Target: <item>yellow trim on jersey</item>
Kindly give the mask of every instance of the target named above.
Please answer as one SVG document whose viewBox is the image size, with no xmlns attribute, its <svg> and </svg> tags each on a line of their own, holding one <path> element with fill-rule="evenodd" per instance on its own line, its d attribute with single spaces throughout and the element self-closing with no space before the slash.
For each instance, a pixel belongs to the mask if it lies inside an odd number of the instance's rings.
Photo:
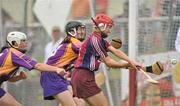
<svg viewBox="0 0 180 106">
<path fill-rule="evenodd" d="M 69 43 L 66 47 L 66 50 L 64 54 L 54 65 L 54 66 L 61 67 L 62 67 L 69 64 L 71 61 L 77 58 L 78 54 L 75 53 L 72 48 L 72 44 L 73 43 L 76 44 L 80 43 L 78 44 L 82 43 L 77 39 L 72 37 L 71 38 L 72 43 L 70 43 L 70 45 Z"/>
<path fill-rule="evenodd" d="M 0 67 L 0 71 L 3 71 L 3 73 L 8 74 L 12 71 L 18 67 L 16 66 L 14 66 L 12 62 L 12 50 L 15 48 L 10 48 L 7 55 L 3 65 L 3 67 Z"/>
</svg>

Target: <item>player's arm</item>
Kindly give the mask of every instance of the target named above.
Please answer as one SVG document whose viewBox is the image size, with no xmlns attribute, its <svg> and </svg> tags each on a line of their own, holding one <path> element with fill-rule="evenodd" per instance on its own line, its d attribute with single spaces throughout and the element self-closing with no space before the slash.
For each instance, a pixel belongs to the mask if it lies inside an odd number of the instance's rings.
<svg viewBox="0 0 180 106">
<path fill-rule="evenodd" d="M 27 74 L 25 72 L 21 71 L 19 75 L 13 77 L 8 80 L 10 82 L 15 82 L 20 80 L 25 79 L 27 78 Z"/>
<path fill-rule="evenodd" d="M 102 59 L 107 66 L 113 68 L 123 68 L 130 67 L 130 64 L 129 63 L 119 62 L 118 62 L 114 60 L 108 56 Z"/>
<path fill-rule="evenodd" d="M 43 71 L 56 72 L 61 75 L 64 75 L 66 73 L 64 69 L 62 68 L 60 68 L 52 66 L 42 63 L 38 63 L 34 60 L 32 59 L 28 56 L 24 54 L 23 54 L 19 56 L 13 53 L 12 52 L 13 58 L 13 60 L 12 58 L 14 64 L 18 65 L 19 66 L 26 68 L 29 70 L 36 69 L 39 71 Z"/>
<path fill-rule="evenodd" d="M 105 47 L 102 45 L 104 44 L 103 41 L 101 41 L 98 39 L 94 37 L 92 37 L 92 47 L 93 47 L 95 51 L 100 57 L 108 67 L 117 68 L 129 67 L 130 66 L 129 63 L 126 63 L 118 62 L 109 57 L 106 50 L 105 51 Z M 109 43 L 107 41 L 105 45 L 107 47 L 109 47 Z"/>
<path fill-rule="evenodd" d="M 66 74 L 65 70 L 62 68 L 60 68 L 53 66 L 42 63 L 38 63 L 33 67 L 36 69 L 40 71 L 47 71 L 52 72 L 56 72 L 61 75 L 62 75 Z"/>
<path fill-rule="evenodd" d="M 130 60 L 128 56 L 123 52 L 120 50 L 116 49 L 112 46 L 109 46 L 108 49 L 109 51 L 118 57 L 128 62 L 130 62 Z"/>
<path fill-rule="evenodd" d="M 136 69 L 136 66 L 140 66 L 142 65 L 133 60 L 129 59 L 129 58 L 125 53 L 120 50 L 116 49 L 112 46 L 109 46 L 108 49 L 109 51 L 118 57 L 126 61 L 130 64 L 131 67 Z"/>
</svg>

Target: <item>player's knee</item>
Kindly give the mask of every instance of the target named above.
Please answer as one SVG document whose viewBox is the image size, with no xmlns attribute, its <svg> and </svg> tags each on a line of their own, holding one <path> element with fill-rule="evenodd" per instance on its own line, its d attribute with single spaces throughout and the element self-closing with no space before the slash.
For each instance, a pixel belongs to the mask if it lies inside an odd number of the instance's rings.
<svg viewBox="0 0 180 106">
<path fill-rule="evenodd" d="M 64 101 L 60 100 L 59 102 L 59 106 L 76 106 L 76 103 L 73 101 Z"/>
<path fill-rule="evenodd" d="M 109 106 L 108 101 L 107 103 L 103 103 L 102 106 Z"/>
<path fill-rule="evenodd" d="M 77 106 L 75 102 L 61 102 L 62 106 Z"/>
<path fill-rule="evenodd" d="M 76 105 L 79 106 L 85 106 L 85 102 L 82 100 L 80 100 L 76 102 Z"/>
</svg>

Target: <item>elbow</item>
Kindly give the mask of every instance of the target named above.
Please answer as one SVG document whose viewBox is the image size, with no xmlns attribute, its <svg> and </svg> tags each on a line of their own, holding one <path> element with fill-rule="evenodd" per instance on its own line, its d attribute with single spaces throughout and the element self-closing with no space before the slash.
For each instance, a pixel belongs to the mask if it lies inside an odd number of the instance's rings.
<svg viewBox="0 0 180 106">
<path fill-rule="evenodd" d="M 110 61 L 104 61 L 104 63 L 105 63 L 107 67 L 112 67 L 112 65 Z"/>
<path fill-rule="evenodd" d="M 111 67 L 112 67 L 112 60 L 109 56 L 103 59 L 103 60 L 106 65 L 106 66 Z"/>
</svg>

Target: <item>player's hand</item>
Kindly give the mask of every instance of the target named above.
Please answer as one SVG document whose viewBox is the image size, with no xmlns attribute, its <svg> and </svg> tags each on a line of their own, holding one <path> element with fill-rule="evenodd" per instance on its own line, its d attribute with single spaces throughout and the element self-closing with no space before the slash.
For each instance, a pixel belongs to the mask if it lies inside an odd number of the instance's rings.
<svg viewBox="0 0 180 106">
<path fill-rule="evenodd" d="M 63 76 L 68 72 L 64 71 L 66 70 L 62 68 L 58 68 L 56 72 L 58 72 L 56 73 L 60 75 Z"/>
<path fill-rule="evenodd" d="M 69 78 L 71 78 L 71 73 L 70 72 L 66 72 L 66 75 L 65 73 L 64 77 Z"/>
<path fill-rule="evenodd" d="M 71 79 L 71 73 L 67 71 L 65 75 L 64 74 L 64 78 L 68 80 L 69 82 Z"/>
<path fill-rule="evenodd" d="M 0 76 L 4 75 L 4 73 L 0 71 Z"/>
<path fill-rule="evenodd" d="M 135 61 L 135 64 L 138 69 L 141 69 L 142 68 L 142 64 Z"/>
<path fill-rule="evenodd" d="M 19 77 L 22 79 L 26 79 L 27 77 L 27 76 L 26 72 L 22 71 L 21 70 Z"/>
<path fill-rule="evenodd" d="M 130 60 L 129 65 L 130 63 L 130 67 L 136 70 L 139 70 L 142 66 L 143 65 L 133 60 Z"/>
<path fill-rule="evenodd" d="M 8 74 L 4 71 L 0 71 L 0 76 L 6 75 Z"/>
</svg>

